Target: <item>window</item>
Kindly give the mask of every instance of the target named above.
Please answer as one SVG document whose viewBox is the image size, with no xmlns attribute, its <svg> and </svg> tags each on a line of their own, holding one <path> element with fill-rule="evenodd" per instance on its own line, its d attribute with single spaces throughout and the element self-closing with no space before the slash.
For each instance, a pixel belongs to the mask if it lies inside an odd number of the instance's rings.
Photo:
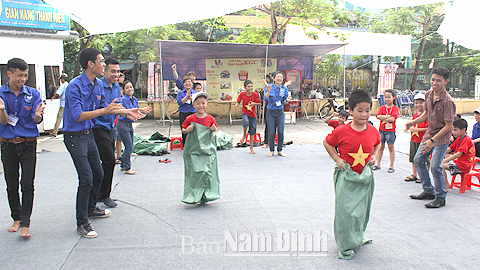
<svg viewBox="0 0 480 270">
<path fill-rule="evenodd" d="M 60 84 L 59 79 L 60 75 L 59 70 L 59 66 L 46 66 L 44 67 L 45 73 L 45 83 L 46 95 L 46 99 L 49 99 L 54 95 Z"/>
</svg>

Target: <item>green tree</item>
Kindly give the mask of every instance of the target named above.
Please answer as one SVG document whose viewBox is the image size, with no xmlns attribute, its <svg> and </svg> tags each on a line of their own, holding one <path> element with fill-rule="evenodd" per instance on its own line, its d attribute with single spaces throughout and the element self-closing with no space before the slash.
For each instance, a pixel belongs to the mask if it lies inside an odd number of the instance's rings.
<svg viewBox="0 0 480 270">
<path fill-rule="evenodd" d="M 196 41 L 217 41 L 211 38 L 211 34 L 220 31 L 228 31 L 229 29 L 224 18 L 222 17 L 216 17 L 218 18 L 213 18 L 188 22 L 179 23 L 175 25 L 178 30 L 184 30 L 189 32 L 193 36 Z"/>
<path fill-rule="evenodd" d="M 113 48 L 112 54 L 122 60 L 138 60 L 144 62 L 155 61 L 158 57 L 158 50 L 156 39 L 169 40 L 176 40 L 195 41 L 194 37 L 187 30 L 178 30 L 175 25 L 168 25 L 166 26 L 161 26 L 113 34 L 109 35 L 103 39 L 104 43 L 109 42 Z"/>
<path fill-rule="evenodd" d="M 323 59 L 324 60 L 315 62 L 315 76 L 320 77 L 324 77 L 326 80 L 327 84 L 329 84 L 331 78 L 338 78 L 343 72 L 343 65 L 341 65 L 341 61 L 342 59 L 340 55 L 332 54 L 326 54 Z"/>
<path fill-rule="evenodd" d="M 335 27 L 338 20 L 340 12 L 333 2 L 324 0 L 285 0 L 274 2 L 257 7 L 258 10 L 266 14 L 270 18 L 272 31 L 270 37 L 269 44 L 276 44 L 278 39 L 280 32 L 286 28 L 287 24 L 293 20 L 295 23 L 317 27 L 317 28 L 324 31 L 324 27 Z"/>
<path fill-rule="evenodd" d="M 444 3 L 438 3 L 434 4 L 411 7 L 403 7 L 384 10 L 383 15 L 373 20 L 371 30 L 375 32 L 401 34 L 410 34 L 420 39 L 420 45 L 416 57 L 417 63 L 415 67 L 411 84 L 410 89 L 416 89 L 416 84 L 420 66 L 420 62 L 422 58 L 429 29 L 437 29 L 443 19 L 444 15 L 443 11 Z"/>
<path fill-rule="evenodd" d="M 230 35 L 229 37 L 222 40 L 220 41 L 227 42 L 243 43 L 264 44 L 268 44 L 270 39 L 271 31 L 272 33 L 271 29 L 265 28 L 267 27 L 258 28 L 249 24 L 242 27 L 241 35 L 234 40 L 234 35 Z"/>
</svg>

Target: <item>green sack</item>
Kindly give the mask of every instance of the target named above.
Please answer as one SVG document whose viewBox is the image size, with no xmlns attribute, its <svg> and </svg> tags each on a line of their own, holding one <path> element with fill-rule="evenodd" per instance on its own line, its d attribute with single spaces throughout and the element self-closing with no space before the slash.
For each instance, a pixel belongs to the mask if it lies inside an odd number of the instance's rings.
<svg viewBox="0 0 480 270">
<path fill-rule="evenodd" d="M 214 137 L 215 137 L 216 144 L 217 146 L 217 150 L 228 150 L 232 148 L 233 144 L 233 136 L 225 133 L 221 131 L 217 131 Z"/>
<path fill-rule="evenodd" d="M 162 155 L 163 153 L 166 149 L 166 145 L 161 143 L 157 141 L 151 141 L 144 138 L 137 134 L 134 134 L 134 143 L 133 147 L 132 152 L 135 153 L 139 155 Z"/>
<path fill-rule="evenodd" d="M 213 133 L 210 128 L 200 124 L 194 123 L 194 130 L 187 134 L 186 141 L 184 145 L 184 168 L 185 174 L 184 193 L 182 202 L 190 204 L 203 203 L 215 200 L 220 198 L 220 187 L 217 163 L 217 148 Z"/>
<path fill-rule="evenodd" d="M 351 170 L 350 165 L 346 163 L 345 170 L 340 170 L 336 166 L 334 174 L 335 196 L 335 211 L 334 230 L 335 240 L 339 249 L 339 258 L 344 259 L 352 259 L 355 249 L 372 240 L 365 237 L 364 234 L 369 218 L 374 188 L 374 180 L 372 167 L 368 165 L 365 166 L 361 174 Z"/>
</svg>

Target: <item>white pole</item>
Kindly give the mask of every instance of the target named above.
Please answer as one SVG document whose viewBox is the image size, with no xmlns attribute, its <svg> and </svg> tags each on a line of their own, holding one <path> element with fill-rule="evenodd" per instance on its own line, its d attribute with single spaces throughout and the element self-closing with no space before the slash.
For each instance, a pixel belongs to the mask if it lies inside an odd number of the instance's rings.
<svg viewBox="0 0 480 270">
<path fill-rule="evenodd" d="M 266 79 L 268 64 L 268 44 L 266 45 L 266 49 L 265 66 L 264 79 Z M 265 112 L 265 102 L 263 102 L 262 111 L 262 117 L 261 121 L 262 125 L 264 124 Z M 265 91 L 264 94 L 265 96 Z"/>
<path fill-rule="evenodd" d="M 165 110 L 164 97 L 163 78 L 163 71 L 162 58 L 161 41 L 159 41 L 158 45 L 159 49 L 160 67 L 160 83 L 159 81 L 161 92 L 162 110 L 162 117 L 163 127 L 165 127 Z M 154 75 L 155 76 L 156 76 L 155 72 Z M 155 67 L 154 70 L 156 69 Z"/>
<path fill-rule="evenodd" d="M 344 50 L 343 57 L 343 66 L 344 70 L 343 74 L 344 72 L 343 81 L 343 95 L 344 103 L 345 105 L 346 89 L 346 73 L 345 56 L 345 48 L 346 44 L 345 43 L 343 50 L 344 48 L 343 52 Z"/>
</svg>

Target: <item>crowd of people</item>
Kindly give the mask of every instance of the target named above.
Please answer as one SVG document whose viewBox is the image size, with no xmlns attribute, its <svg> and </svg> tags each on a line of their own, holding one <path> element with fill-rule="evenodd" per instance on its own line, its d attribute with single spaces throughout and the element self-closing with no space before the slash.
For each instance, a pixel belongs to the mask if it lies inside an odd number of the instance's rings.
<svg viewBox="0 0 480 270">
<path fill-rule="evenodd" d="M 92 238 L 97 236 L 87 219 L 110 216 L 111 210 L 97 207 L 97 202 L 102 202 L 108 207 L 115 207 L 116 203 L 110 198 L 115 162 L 115 141 L 114 128 L 117 115 L 119 116 L 119 135 L 124 137 L 125 151 L 130 151 L 133 140 L 128 128 L 131 130 L 131 122 L 144 117 L 150 111 L 149 107 L 140 109 L 133 94 L 131 83 L 124 83 L 126 93 L 122 99 L 119 81 L 119 62 L 112 58 L 105 60 L 99 50 L 91 48 L 80 51 L 79 61 L 84 71 L 69 83 L 67 74 L 60 75 L 61 86 L 51 99 L 60 98 L 60 107 L 52 136 L 56 136 L 63 117 L 64 143 L 74 163 L 79 179 L 76 202 L 77 232 L 85 237 Z M 28 64 L 20 58 L 11 58 L 7 64 L 7 74 L 9 81 L 0 89 L 0 134 L 2 146 L 2 162 L 4 166 L 8 197 L 14 223 L 7 231 L 15 232 L 20 229 L 22 238 L 30 238 L 29 226 L 33 203 L 37 139 L 39 135 L 37 125 L 43 121 L 44 106 L 39 91 L 25 85 L 28 78 Z M 121 165 L 125 172 L 132 174 L 136 172 L 130 167 L 129 157 L 124 152 Z M 20 203 L 19 185 L 21 185 L 22 196 Z M 117 148 L 117 153 L 122 150 Z M 97 76 L 103 76 L 100 80 Z"/>
<path fill-rule="evenodd" d="M 96 202 L 102 202 L 108 207 L 115 207 L 116 203 L 110 197 L 115 164 L 119 156 L 121 170 L 128 174 L 137 174 L 130 162 L 133 145 L 133 122 L 144 117 L 152 109 L 148 107 L 140 109 L 138 101 L 133 95 L 134 91 L 133 84 L 122 79 L 118 61 L 112 58 L 105 59 L 97 49 L 88 48 L 80 52 L 78 59 L 84 71 L 69 83 L 67 74 L 62 74 L 60 78 L 62 84 L 53 97 L 61 99 L 56 125 L 52 135 L 57 136 L 60 122 L 63 118 L 64 143 L 71 157 L 79 178 L 76 201 L 77 232 L 84 237 L 93 238 L 97 236 L 88 219 L 108 216 L 113 212 L 98 207 Z M 374 187 L 374 171 L 381 169 L 381 161 L 386 142 L 390 154 L 388 173 L 394 173 L 396 126 L 399 110 L 395 104 L 396 92 L 390 89 L 385 92 L 385 105 L 379 108 L 376 117 L 381 123 L 377 130 L 369 120 L 372 107 L 372 99 L 364 90 L 352 91 L 348 104 L 348 110 L 333 115 L 324 121 L 335 129 L 324 139 L 323 144 L 327 152 L 336 164 L 334 176 L 335 192 L 335 215 L 334 230 L 340 258 L 351 259 L 355 249 L 372 240 L 363 236 L 368 222 Z M 480 108 L 475 111 L 476 120 L 471 139 L 466 133 L 468 123 L 463 119 L 455 116 L 455 103 L 444 87 L 449 83 L 450 71 L 442 66 L 432 70 L 431 89 L 414 97 L 416 112 L 404 129 L 411 132 L 410 159 L 413 173 L 404 180 L 422 183 L 423 192 L 409 197 L 419 200 L 431 200 L 424 207 L 438 208 L 446 205 L 447 185 L 445 170 L 458 174 L 470 172 L 480 143 Z M 0 130 L 2 158 L 13 225 L 7 230 L 14 233 L 20 229 L 22 237 L 30 237 L 29 228 L 33 202 L 37 138 L 39 134 L 37 126 L 43 119 L 44 107 L 39 91 L 25 85 L 28 75 L 28 64 L 20 58 L 12 58 L 7 64 L 8 83 L 0 87 Z M 185 180 L 183 202 L 191 204 L 203 204 L 220 198 L 216 152 L 216 146 L 206 151 L 204 146 L 212 142 L 217 126 L 215 118 L 207 113 L 209 95 L 195 83 L 195 73 L 189 73 L 181 81 L 173 64 L 174 77 L 181 91 L 177 95 L 184 152 Z M 275 154 L 275 138 L 277 138 L 277 154 L 282 157 L 286 156 L 283 152 L 285 119 L 284 106 L 289 99 L 289 93 L 282 72 L 278 71 L 265 81 L 264 91 L 260 94 L 253 91 L 253 83 L 247 79 L 244 83 L 245 91 L 239 95 L 235 106 L 242 104 L 243 133 L 241 143 L 246 142 L 247 132 L 251 137 L 250 152 L 254 155 L 253 138 L 257 132 L 256 107 L 264 102 L 266 106 L 266 119 L 265 142 L 270 151 L 269 158 Z M 193 157 L 203 160 L 205 166 L 197 171 L 187 166 Z M 124 150 L 122 155 L 118 145 L 118 138 L 123 142 Z M 430 178 L 429 167 L 432 173 L 434 185 Z M 20 202 L 19 184 L 22 192 Z M 21 179 L 19 173 L 20 165 L 22 170 Z M 339 120 L 332 120 L 337 115 Z"/>
</svg>

